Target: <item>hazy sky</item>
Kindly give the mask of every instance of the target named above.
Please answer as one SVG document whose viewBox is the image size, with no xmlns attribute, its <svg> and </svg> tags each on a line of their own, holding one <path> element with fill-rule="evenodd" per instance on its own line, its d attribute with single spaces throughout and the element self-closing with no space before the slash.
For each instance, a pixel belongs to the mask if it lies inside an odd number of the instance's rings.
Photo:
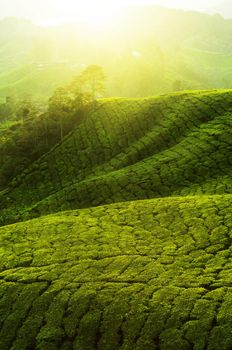
<svg viewBox="0 0 232 350">
<path fill-rule="evenodd" d="M 14 16 L 28 18 L 35 20 L 43 20 L 50 19 L 59 20 L 73 18 L 78 15 L 82 16 L 88 12 L 89 10 L 93 12 L 97 11 L 100 12 L 105 6 L 109 7 L 121 4 L 133 4 L 137 3 L 144 5 L 148 3 L 158 4 L 163 6 L 204 11 L 209 9 L 222 2 L 224 0 L 143 0 L 80 0 L 8 0 L 0 0 L 0 6 L 1 10 L 0 17 Z"/>
</svg>

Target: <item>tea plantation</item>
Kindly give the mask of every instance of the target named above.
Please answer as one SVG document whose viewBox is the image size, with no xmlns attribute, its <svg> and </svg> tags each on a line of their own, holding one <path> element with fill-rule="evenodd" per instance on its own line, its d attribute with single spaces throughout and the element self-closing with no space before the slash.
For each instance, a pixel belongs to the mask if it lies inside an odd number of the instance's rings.
<svg viewBox="0 0 232 350">
<path fill-rule="evenodd" d="M 0 350 L 72 350 L 232 350 L 232 187 L 232 91 L 189 92 L 139 100 L 117 99 L 99 101 L 96 111 L 92 113 L 60 143 L 18 177 L 1 193 L 0 204 L 1 225 L 0 232 Z"/>
</svg>

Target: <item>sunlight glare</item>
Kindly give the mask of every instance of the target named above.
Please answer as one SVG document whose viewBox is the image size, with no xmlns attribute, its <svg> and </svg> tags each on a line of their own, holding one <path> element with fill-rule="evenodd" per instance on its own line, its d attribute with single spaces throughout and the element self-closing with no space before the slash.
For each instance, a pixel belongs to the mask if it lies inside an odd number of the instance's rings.
<svg viewBox="0 0 232 350">
<path fill-rule="evenodd" d="M 135 6 L 155 5 L 179 8 L 193 8 L 193 0 L 186 2 L 186 0 L 86 0 L 82 1 L 78 0 L 59 0 L 61 1 L 54 0 L 50 0 L 50 7 L 42 14 L 42 12 L 38 11 L 38 15 L 40 12 L 40 18 L 36 20 L 36 23 L 43 26 L 48 27 L 60 25 L 67 22 L 76 22 L 82 25 L 90 32 L 103 32 L 116 26 L 120 20 L 120 16 L 123 11 L 122 9 L 127 6 Z"/>
<path fill-rule="evenodd" d="M 65 20 L 64 18 L 60 18 L 60 23 L 69 22 L 77 22 L 86 26 L 91 30 L 103 30 L 115 24 L 118 19 L 119 14 L 123 5 L 122 1 L 99 0 L 99 1 L 90 0 L 82 1 L 69 0 L 68 2 L 63 1 L 59 1 L 57 5 L 59 13 L 68 14 L 72 13 L 72 17 L 68 16 Z M 51 26 L 55 23 L 58 23 L 59 19 L 55 19 L 51 18 L 43 22 L 43 25 L 47 26 Z"/>
<path fill-rule="evenodd" d="M 86 0 L 82 1 L 78 0 L 59 0 L 61 1 L 54 0 L 50 0 L 47 12 L 45 11 L 42 17 L 42 11 L 39 20 L 35 21 L 44 26 L 55 26 L 67 22 L 77 22 L 87 25 L 89 30 L 97 30 L 97 31 L 112 27 L 119 18 L 123 7 L 128 6 L 143 6 L 151 4 L 155 5 L 182 8 L 193 8 L 192 3 L 194 1 L 178 0 Z"/>
<path fill-rule="evenodd" d="M 140 59 L 142 55 L 141 52 L 137 51 L 132 51 L 132 56 L 136 59 Z"/>
</svg>

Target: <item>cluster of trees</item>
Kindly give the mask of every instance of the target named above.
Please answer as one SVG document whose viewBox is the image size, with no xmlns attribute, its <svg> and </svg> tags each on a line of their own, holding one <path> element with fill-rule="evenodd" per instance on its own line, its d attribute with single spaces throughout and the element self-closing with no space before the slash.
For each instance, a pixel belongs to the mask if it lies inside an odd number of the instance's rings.
<svg viewBox="0 0 232 350">
<path fill-rule="evenodd" d="M 72 130 L 74 125 L 78 125 L 82 120 L 88 111 L 95 108 L 97 104 L 96 99 L 101 96 L 104 90 L 105 76 L 103 70 L 100 66 L 90 65 L 68 85 L 57 89 L 48 101 L 47 109 L 41 112 L 41 107 L 33 103 L 32 99 L 26 99 L 18 101 L 12 98 L 7 98 L 5 103 L 0 106 L 0 121 L 7 121 L 11 120 L 15 121 L 11 126 L 0 133 L 0 188 L 4 188 L 10 180 L 20 173 L 24 169 L 37 159 L 47 152 L 68 133 Z"/>
<path fill-rule="evenodd" d="M 96 65 L 89 66 L 68 85 L 57 89 L 49 100 L 48 107 L 48 113 L 51 117 L 55 117 L 58 121 L 60 132 L 60 139 L 62 140 L 64 136 L 64 129 L 65 123 L 70 115 L 77 114 L 81 115 L 89 109 L 95 107 L 96 98 L 101 96 L 104 91 L 104 83 L 106 78 L 102 68 Z"/>
<path fill-rule="evenodd" d="M 35 117 L 41 110 L 41 105 L 40 107 L 38 103 L 33 102 L 32 98 L 29 96 L 25 97 L 27 98 L 19 99 L 11 96 L 7 96 L 5 102 L 1 103 L 0 106 L 0 123 L 12 121 L 20 121 L 24 122 L 28 117 Z"/>
</svg>

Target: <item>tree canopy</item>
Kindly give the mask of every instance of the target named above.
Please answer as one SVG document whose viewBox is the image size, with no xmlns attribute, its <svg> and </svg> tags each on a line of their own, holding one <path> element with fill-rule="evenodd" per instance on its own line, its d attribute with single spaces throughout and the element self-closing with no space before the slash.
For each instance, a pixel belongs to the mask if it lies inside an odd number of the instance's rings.
<svg viewBox="0 0 232 350">
<path fill-rule="evenodd" d="M 49 100 L 48 109 L 49 114 L 54 117 L 58 119 L 60 127 L 60 136 L 62 141 L 64 134 L 63 127 L 64 129 L 64 122 L 68 115 L 72 114 L 83 113 L 83 111 L 88 109 L 88 107 L 92 107 L 97 98 L 104 92 L 104 85 L 106 78 L 103 70 L 101 66 L 95 65 L 90 65 L 79 75 L 75 77 L 71 83 L 66 86 L 57 89 Z"/>
</svg>

